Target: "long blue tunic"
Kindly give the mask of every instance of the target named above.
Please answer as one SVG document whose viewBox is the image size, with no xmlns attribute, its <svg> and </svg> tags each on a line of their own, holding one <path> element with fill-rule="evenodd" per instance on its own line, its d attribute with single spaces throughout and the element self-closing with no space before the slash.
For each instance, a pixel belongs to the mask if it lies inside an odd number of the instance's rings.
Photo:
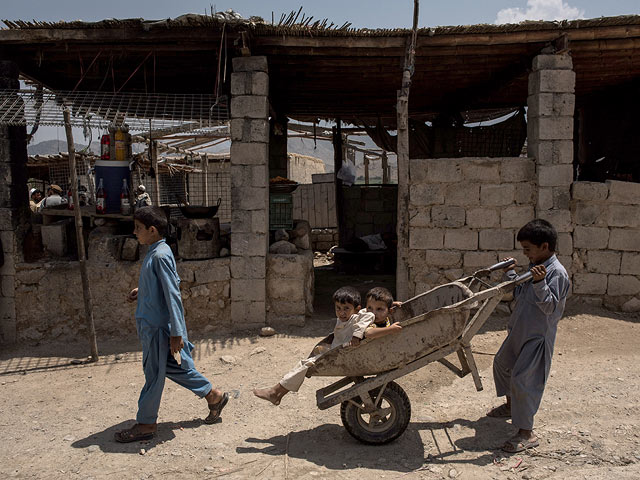
<svg viewBox="0 0 640 480">
<path fill-rule="evenodd" d="M 539 407 L 550 370 L 558 322 L 563 313 L 571 282 L 566 271 L 554 254 L 543 263 L 547 272 L 544 279 L 536 283 L 528 282 L 519 286 L 514 290 L 515 306 L 508 323 L 508 335 L 494 359 L 493 370 L 497 396 L 511 396 L 511 412 L 513 425 L 521 429 L 532 430 L 534 416 Z M 514 279 L 517 275 L 513 269 L 504 274 L 510 280 Z M 530 263 L 529 268 L 535 266 Z"/>
<path fill-rule="evenodd" d="M 139 280 L 136 314 L 136 324 L 143 351 L 143 368 L 145 376 L 145 384 L 141 392 L 138 404 L 137 422 L 146 424 L 156 423 L 158 411 L 166 377 L 185 387 L 201 397 L 206 396 L 212 389 L 210 382 L 200 373 L 195 368 L 191 353 L 194 346 L 188 340 L 179 286 L 180 280 L 177 273 L 175 260 L 170 248 L 163 239 L 150 246 L 142 264 Z M 170 353 L 170 336 L 179 336 L 183 338 L 184 346 L 180 353 L 181 361 L 180 366 Z"/>
</svg>

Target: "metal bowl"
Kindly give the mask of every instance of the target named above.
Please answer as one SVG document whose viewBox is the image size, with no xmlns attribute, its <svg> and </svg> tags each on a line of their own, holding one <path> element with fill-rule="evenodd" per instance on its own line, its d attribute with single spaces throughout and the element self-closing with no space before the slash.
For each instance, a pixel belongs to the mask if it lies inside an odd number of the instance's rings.
<svg viewBox="0 0 640 480">
<path fill-rule="evenodd" d="M 290 184 L 270 184 L 269 187 L 269 191 L 272 193 L 291 193 L 296 190 L 299 184 L 297 183 L 292 183 Z"/>
</svg>

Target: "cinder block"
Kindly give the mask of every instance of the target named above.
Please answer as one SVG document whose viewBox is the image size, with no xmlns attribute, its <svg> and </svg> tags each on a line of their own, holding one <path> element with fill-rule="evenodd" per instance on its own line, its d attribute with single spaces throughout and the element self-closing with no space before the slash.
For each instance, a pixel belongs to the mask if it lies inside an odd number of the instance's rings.
<svg viewBox="0 0 640 480">
<path fill-rule="evenodd" d="M 425 250 L 425 261 L 427 268 L 434 266 L 441 266 L 446 267 L 457 266 L 461 266 L 461 261 L 462 257 L 461 252 L 456 251 L 440 250 Z"/>
<path fill-rule="evenodd" d="M 553 199 L 553 209 L 560 210 L 569 210 L 571 207 L 570 189 L 569 186 L 563 186 L 561 187 L 552 187 Z"/>
<path fill-rule="evenodd" d="M 442 206 L 439 205 L 432 207 L 431 212 L 432 224 L 437 227 L 462 227 L 465 223 L 465 210 L 463 207 L 455 206 Z"/>
<path fill-rule="evenodd" d="M 269 92 L 269 77 L 268 73 L 264 72 L 254 72 L 250 74 L 251 88 L 250 94 L 260 96 L 268 96 Z"/>
<path fill-rule="evenodd" d="M 48 225 L 42 225 L 41 232 L 43 245 L 45 249 L 54 255 L 59 256 L 64 256 L 67 252 L 67 242 L 66 229 L 68 221 L 65 220 Z"/>
<path fill-rule="evenodd" d="M 535 161 L 530 158 L 504 158 L 500 165 L 500 177 L 501 181 L 510 183 L 517 182 L 527 182 L 535 179 Z"/>
<path fill-rule="evenodd" d="M 580 201 L 578 202 L 573 202 L 572 214 L 574 223 L 578 225 L 596 225 L 605 226 L 607 225 L 606 220 L 608 216 L 607 212 L 608 208 L 606 205 L 594 203 L 588 203 Z"/>
<path fill-rule="evenodd" d="M 640 251 L 640 229 L 611 229 L 609 239 L 609 248 L 614 250 L 631 251 L 636 252 Z"/>
<path fill-rule="evenodd" d="M 410 204 L 417 206 L 438 205 L 444 203 L 444 188 L 442 185 L 434 184 L 421 184 L 419 185 L 412 185 L 409 187 L 410 195 Z"/>
<path fill-rule="evenodd" d="M 411 228 L 409 235 L 409 248 L 416 250 L 439 249 L 443 248 L 444 242 L 444 230 L 437 228 Z"/>
<path fill-rule="evenodd" d="M 609 275 L 608 282 L 607 294 L 612 296 L 629 295 L 637 295 L 640 291 L 640 280 L 637 276 L 631 275 Z"/>
<path fill-rule="evenodd" d="M 640 183 L 608 180 L 604 183 L 608 186 L 609 194 L 608 201 L 613 202 L 636 205 L 640 205 Z"/>
<path fill-rule="evenodd" d="M 627 252 L 623 252 L 622 257 L 620 274 L 640 275 L 640 253 Z"/>
<path fill-rule="evenodd" d="M 255 233 L 266 234 L 268 233 L 268 215 L 266 209 L 261 209 L 257 210 L 253 210 L 249 212 L 251 219 L 251 231 Z"/>
<path fill-rule="evenodd" d="M 234 300 L 245 301 L 265 301 L 266 283 L 265 279 L 239 279 L 231 278 L 231 296 Z"/>
<path fill-rule="evenodd" d="M 544 187 L 564 186 L 569 187 L 573 181 L 573 166 L 569 164 L 564 165 L 542 165 L 538 166 L 538 182 L 539 186 Z"/>
<path fill-rule="evenodd" d="M 563 265 L 571 277 L 571 273 L 573 270 L 573 263 L 572 256 L 568 255 L 558 255 L 557 258 L 559 262 Z M 571 294 L 571 288 L 570 290 L 569 294 L 570 292 Z"/>
<path fill-rule="evenodd" d="M 230 135 L 233 142 L 239 141 L 243 141 L 247 142 L 251 140 L 245 137 L 244 131 L 245 129 L 245 125 L 249 122 L 243 118 L 236 118 L 230 120 Z"/>
<path fill-rule="evenodd" d="M 16 240 L 14 231 L 9 230 L 7 231 L 0 231 L 0 241 L 2 244 L 2 249 L 3 253 L 8 254 L 14 254 L 16 251 L 15 244 L 15 240 Z"/>
<path fill-rule="evenodd" d="M 541 187 L 538 189 L 537 210 L 540 211 L 553 210 L 553 187 Z"/>
<path fill-rule="evenodd" d="M 262 143 L 232 142 L 230 152 L 231 168 L 235 165 L 259 165 L 268 163 L 268 144 Z"/>
<path fill-rule="evenodd" d="M 271 302 L 272 301 L 283 300 L 298 301 L 304 305 L 305 298 L 304 281 L 298 278 L 285 278 L 279 277 L 277 278 L 269 278 L 267 281 L 267 295 Z"/>
<path fill-rule="evenodd" d="M 514 185 L 515 191 L 514 196 L 516 204 L 531 204 L 534 200 L 534 195 L 535 191 L 534 186 L 530 183 L 521 182 Z"/>
<path fill-rule="evenodd" d="M 586 267 L 589 272 L 599 273 L 620 274 L 621 258 L 621 253 L 619 252 L 602 250 L 593 250 L 587 252 L 587 259 Z"/>
<path fill-rule="evenodd" d="M 609 228 L 592 227 L 576 226 L 573 233 L 573 240 L 574 248 L 585 249 L 606 249 L 609 243 Z"/>
<path fill-rule="evenodd" d="M 472 205 L 474 206 L 479 204 L 480 186 L 479 184 L 465 183 L 460 183 L 458 184 L 451 184 L 446 187 L 445 200 L 445 204 L 450 205 L 465 206 Z"/>
<path fill-rule="evenodd" d="M 537 140 L 533 141 L 528 144 L 528 152 L 530 156 L 535 158 L 537 164 L 541 165 L 564 164 L 573 164 L 573 140 Z"/>
<path fill-rule="evenodd" d="M 426 160 L 422 159 L 409 159 L 409 177 L 412 184 L 427 184 L 427 165 Z"/>
<path fill-rule="evenodd" d="M 251 56 L 247 57 L 234 57 L 232 60 L 233 72 L 250 72 L 257 71 L 268 72 L 268 65 L 266 56 Z"/>
<path fill-rule="evenodd" d="M 446 183 L 459 182 L 463 180 L 462 169 L 458 159 L 431 159 L 426 160 L 427 168 L 427 176 L 426 178 L 429 183 Z"/>
<path fill-rule="evenodd" d="M 478 247 L 478 232 L 468 229 L 447 229 L 445 232 L 444 247 L 448 249 L 467 250 L 476 250 Z"/>
<path fill-rule="evenodd" d="M 633 227 L 635 228 L 640 227 L 640 206 L 632 205 L 609 205 L 607 219 L 608 217 L 608 226 L 613 227 Z M 640 237 L 637 242 L 640 244 Z"/>
<path fill-rule="evenodd" d="M 577 273 L 573 275 L 573 294 L 605 294 L 607 290 L 607 274 L 587 273 Z"/>
<path fill-rule="evenodd" d="M 252 232 L 251 217 L 251 211 L 246 211 L 237 209 L 233 209 L 231 213 L 231 231 L 234 233 L 248 233 Z"/>
<path fill-rule="evenodd" d="M 15 297 L 15 275 L 2 275 L 0 278 L 1 284 L 0 291 L 3 297 Z"/>
<path fill-rule="evenodd" d="M 558 233 L 558 239 L 556 249 L 559 255 L 571 255 L 573 252 L 573 238 L 571 234 L 564 232 L 566 233 Z"/>
<path fill-rule="evenodd" d="M 499 178 L 500 172 L 500 165 L 498 162 L 489 160 L 475 161 L 463 158 L 461 165 L 464 180 L 468 182 L 486 182 L 493 183 Z"/>
<path fill-rule="evenodd" d="M 548 140 L 573 140 L 573 117 L 569 116 L 565 116 L 563 117 L 536 117 L 529 119 L 528 128 L 528 132 L 532 132 L 530 136 L 541 141 Z"/>
<path fill-rule="evenodd" d="M 234 188 L 231 192 L 231 200 L 232 210 L 236 208 L 247 210 L 266 210 L 268 206 L 268 194 L 266 188 L 254 187 L 245 187 L 241 188 Z"/>
<path fill-rule="evenodd" d="M 533 58 L 532 67 L 533 71 L 546 70 L 572 70 L 572 57 L 568 54 L 540 54 Z"/>
<path fill-rule="evenodd" d="M 232 256 L 266 256 L 267 250 L 268 249 L 267 244 L 268 236 L 265 234 L 255 234 L 251 233 L 247 234 L 243 233 L 234 233 L 232 230 L 231 237 L 231 252 Z"/>
<path fill-rule="evenodd" d="M 569 232 L 573 231 L 573 225 L 571 216 L 571 212 L 568 210 L 548 210 L 544 211 L 538 211 L 538 217 L 548 221 L 553 225 L 558 232 Z"/>
<path fill-rule="evenodd" d="M 249 81 L 248 83 L 249 73 L 243 72 L 233 72 L 231 75 L 231 92 L 232 96 L 249 95 L 251 94 L 251 86 Z"/>
<path fill-rule="evenodd" d="M 230 167 L 231 188 L 241 188 L 247 186 L 251 186 L 251 167 L 246 165 L 236 165 L 232 164 Z"/>
<path fill-rule="evenodd" d="M 246 141 L 257 143 L 269 143 L 269 122 L 265 119 L 253 119 L 255 120 L 250 120 L 249 125 L 250 132 L 249 137 Z"/>
<path fill-rule="evenodd" d="M 527 119 L 531 119 L 536 117 L 555 116 L 573 116 L 575 109 L 575 95 L 571 93 L 541 93 L 528 96 L 527 102 L 528 106 L 527 115 Z"/>
<path fill-rule="evenodd" d="M 572 184 L 571 191 L 573 200 L 584 200 L 590 202 L 596 202 L 603 201 L 607 199 L 609 189 L 606 184 L 598 182 L 591 182 L 577 181 Z"/>
<path fill-rule="evenodd" d="M 518 229 L 535 218 L 534 210 L 533 206 L 509 206 L 502 209 L 500 226 L 503 228 L 514 228 Z"/>
<path fill-rule="evenodd" d="M 256 165 L 251 167 L 251 186 L 255 187 L 266 188 L 268 185 L 268 172 L 269 172 L 267 163 L 260 165 Z"/>
<path fill-rule="evenodd" d="M 534 95 L 540 93 L 575 93 L 575 73 L 571 70 L 538 70 L 529 74 L 528 85 L 528 95 Z"/>
<path fill-rule="evenodd" d="M 498 262 L 497 253 L 489 251 L 490 252 L 465 252 L 463 260 L 464 267 L 479 268 L 488 267 Z"/>
<path fill-rule="evenodd" d="M 514 233 L 512 230 L 492 229 L 481 230 L 479 236 L 479 248 L 482 250 L 489 250 L 493 251 L 502 250 L 512 250 L 514 247 Z"/>
<path fill-rule="evenodd" d="M 500 226 L 500 216 L 497 209 L 484 207 L 480 208 L 472 208 L 467 210 L 466 217 L 466 225 L 472 228 L 491 228 Z"/>
<path fill-rule="evenodd" d="M 409 223 L 410 227 L 427 227 L 431 226 L 430 208 L 426 207 L 427 208 L 414 209 L 410 209 L 410 214 Z"/>
<path fill-rule="evenodd" d="M 255 118 L 266 119 L 269 113 L 268 106 L 268 97 L 264 96 L 250 95 L 243 95 L 239 96 L 231 97 L 231 118 Z"/>
<path fill-rule="evenodd" d="M 500 185 L 482 185 L 480 191 L 480 205 L 499 206 L 511 205 L 514 201 L 514 192 L 515 188 L 513 184 L 504 184 Z"/>
<path fill-rule="evenodd" d="M 215 282 L 227 281 L 231 278 L 230 273 L 230 267 L 226 263 L 219 265 L 217 260 L 211 260 L 206 263 L 205 269 L 201 266 L 195 273 L 195 282 L 199 284 L 205 284 Z M 248 277 L 251 278 L 264 278 L 264 261 L 263 259 L 262 277 Z M 232 257 L 231 262 L 236 261 L 242 257 Z M 253 257 L 249 260 L 248 258 L 247 262 L 254 260 L 254 258 L 264 258 L 262 257 Z"/>
</svg>

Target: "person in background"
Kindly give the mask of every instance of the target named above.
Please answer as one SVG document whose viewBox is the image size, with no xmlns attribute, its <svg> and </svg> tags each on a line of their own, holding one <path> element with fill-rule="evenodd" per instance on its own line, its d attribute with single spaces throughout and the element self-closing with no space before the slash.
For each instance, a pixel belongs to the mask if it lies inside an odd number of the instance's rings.
<svg viewBox="0 0 640 480">
<path fill-rule="evenodd" d="M 47 192 L 47 197 L 41 202 L 39 206 L 39 210 L 46 208 L 52 208 L 67 204 L 67 199 L 62 197 L 63 192 L 61 187 L 55 184 L 51 184 Z"/>
<path fill-rule="evenodd" d="M 33 213 L 37 212 L 39 203 L 42 201 L 42 193 L 39 189 L 33 188 L 30 191 L 30 208 Z"/>
<path fill-rule="evenodd" d="M 146 189 L 144 185 L 138 185 L 136 192 L 136 201 L 135 205 L 136 209 L 141 208 L 147 206 L 152 206 L 152 202 L 150 197 L 148 193 L 146 193 Z"/>
</svg>

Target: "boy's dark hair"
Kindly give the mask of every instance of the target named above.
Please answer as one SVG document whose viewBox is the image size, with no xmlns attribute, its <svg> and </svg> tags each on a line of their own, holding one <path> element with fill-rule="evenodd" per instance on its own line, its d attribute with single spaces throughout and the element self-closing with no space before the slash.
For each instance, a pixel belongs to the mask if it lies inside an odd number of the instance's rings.
<svg viewBox="0 0 640 480">
<path fill-rule="evenodd" d="M 520 242 L 524 240 L 529 242 L 537 246 L 540 246 L 547 241 L 550 252 L 555 252 L 557 241 L 557 233 L 552 224 L 545 220 L 541 219 L 536 219 L 529 222 L 518 231 L 517 240 Z"/>
<path fill-rule="evenodd" d="M 350 304 L 357 308 L 361 306 L 361 297 L 359 292 L 354 287 L 346 286 L 338 289 L 333 295 L 333 301 L 339 303 L 346 304 Z"/>
<path fill-rule="evenodd" d="M 371 299 L 377 301 L 381 301 L 385 303 L 389 309 L 392 307 L 393 301 L 393 297 L 390 291 L 383 287 L 375 287 L 371 289 L 366 293 L 366 298 L 367 300 Z"/>
<path fill-rule="evenodd" d="M 146 206 L 136 210 L 134 214 L 134 220 L 138 220 L 140 222 L 148 229 L 152 226 L 156 228 L 160 236 L 164 237 L 168 226 L 167 218 L 164 210 L 156 206 Z"/>
</svg>

